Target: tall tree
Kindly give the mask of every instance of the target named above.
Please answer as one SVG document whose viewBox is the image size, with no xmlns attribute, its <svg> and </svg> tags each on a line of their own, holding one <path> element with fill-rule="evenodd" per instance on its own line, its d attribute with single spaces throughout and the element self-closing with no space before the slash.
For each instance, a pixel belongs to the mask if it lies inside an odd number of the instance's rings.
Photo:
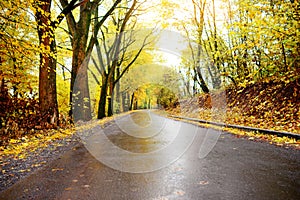
<svg viewBox="0 0 300 200">
<path fill-rule="evenodd" d="M 68 4 L 64 8 L 57 18 L 53 20 L 51 18 L 51 6 L 52 0 L 39 0 L 34 2 L 35 14 L 39 39 L 40 47 L 40 58 L 39 81 L 39 98 L 40 110 L 43 117 L 43 121 L 52 125 L 57 125 L 59 116 L 58 109 L 57 99 L 56 82 L 56 71 L 57 57 L 55 35 L 55 31 L 58 26 L 61 22 L 66 14 L 81 4 L 82 2 L 76 5 L 77 0 L 73 0 Z"/>
<path fill-rule="evenodd" d="M 202 68 L 201 64 L 201 60 L 203 57 L 202 37 L 204 29 L 205 23 L 205 11 L 207 3 L 206 0 L 199 0 L 201 1 L 192 0 L 192 13 L 189 13 L 192 15 L 192 19 L 189 23 L 183 22 L 180 24 L 183 28 L 185 34 L 188 41 L 188 51 L 190 55 L 190 61 L 189 65 L 191 65 L 189 74 L 193 75 L 192 80 L 193 78 L 193 96 L 198 92 L 197 85 L 200 85 L 201 90 L 205 93 L 209 93 L 209 89 L 207 84 L 203 76 L 203 71 L 200 69 Z M 186 63 L 186 59 L 182 59 L 185 60 Z"/>
<path fill-rule="evenodd" d="M 71 36 L 72 52 L 73 50 L 72 59 L 71 81 L 70 88 L 70 104 L 71 102 L 70 116 L 74 118 L 75 121 L 80 120 L 90 120 L 92 116 L 91 115 L 90 97 L 89 95 L 88 78 L 87 67 L 90 57 L 92 50 L 97 40 L 99 30 L 106 20 L 112 13 L 121 1 L 122 0 L 116 0 L 104 16 L 103 15 L 99 21 L 99 15 L 95 19 L 92 34 L 90 37 L 91 32 L 92 16 L 98 9 L 99 4 L 103 2 L 100 0 L 91 1 L 89 0 L 84 0 L 85 3 L 80 6 L 79 20 L 76 23 L 75 17 L 73 13 L 69 13 L 67 16 L 67 20 L 68 26 Z M 60 0 L 60 2 L 63 7 L 68 4 L 68 0 Z M 88 41 L 89 37 L 91 39 Z"/>
<path fill-rule="evenodd" d="M 197 78 L 199 82 L 201 88 L 204 93 L 209 93 L 209 90 L 207 85 L 202 75 L 200 63 L 202 48 L 201 44 L 205 21 L 204 22 L 204 17 L 206 5 L 206 0 L 200 0 L 199 2 L 195 0 L 192 0 L 193 4 L 194 18 L 194 22 L 197 28 L 197 48 L 195 54 L 195 75 L 198 76 L 194 78 L 196 79 Z"/>
<path fill-rule="evenodd" d="M 5 82 L 10 84 L 6 84 L 12 96 L 17 98 L 26 96 L 30 94 L 33 95 L 33 88 L 37 86 L 37 76 L 31 72 L 35 71 L 34 67 L 38 58 L 35 54 L 39 50 L 38 45 L 37 35 L 34 20 L 31 19 L 27 10 L 30 8 L 30 2 L 23 2 L 23 9 L 18 8 L 20 4 L 19 0 L 13 1 L 4 0 L 0 2 L 0 68 L 1 80 L 3 77 Z"/>
<path fill-rule="evenodd" d="M 120 10 L 116 13 L 116 16 L 112 16 L 111 27 L 103 27 L 101 41 L 96 43 L 97 54 L 97 58 L 98 62 L 93 57 L 94 64 L 99 72 L 102 85 L 101 86 L 98 108 L 98 118 L 100 119 L 106 116 L 111 116 L 113 113 L 113 109 L 114 93 L 117 100 L 119 97 L 119 92 L 114 92 L 115 86 L 117 90 L 119 90 L 119 84 L 117 84 L 123 76 L 128 70 L 136 61 L 142 52 L 145 47 L 148 43 L 147 40 L 151 33 L 145 33 L 148 34 L 141 39 L 142 43 L 140 44 L 136 44 L 138 39 L 134 38 L 137 31 L 134 30 L 136 25 L 136 19 L 130 20 L 133 16 L 133 14 L 139 6 L 137 5 L 138 1 L 134 0 L 130 6 L 126 11 Z M 108 98 L 108 109 L 106 113 L 106 104 Z M 137 49 L 132 48 L 130 51 L 131 46 L 138 46 Z M 116 35 L 112 38 L 106 38 L 112 35 Z"/>
</svg>

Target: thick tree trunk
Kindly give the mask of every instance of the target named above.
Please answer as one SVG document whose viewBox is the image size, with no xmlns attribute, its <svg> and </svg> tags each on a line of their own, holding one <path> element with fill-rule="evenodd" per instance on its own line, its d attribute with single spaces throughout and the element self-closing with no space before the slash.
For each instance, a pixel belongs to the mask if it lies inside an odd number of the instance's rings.
<svg viewBox="0 0 300 200">
<path fill-rule="evenodd" d="M 87 74 L 88 62 L 89 58 L 83 58 L 83 60 L 82 61 L 82 56 L 84 56 L 84 52 L 74 52 L 73 55 L 78 55 L 77 57 L 73 57 L 72 70 L 71 91 L 72 95 L 70 96 L 72 101 L 72 110 L 73 118 L 75 121 L 82 120 L 87 121 L 92 119 L 91 111 L 90 98 L 88 82 L 88 72 Z M 77 70 L 77 72 L 74 71 Z"/>
<path fill-rule="evenodd" d="M 80 7 L 80 12 L 81 14 L 80 19 L 77 23 L 75 27 L 72 27 L 72 33 L 73 38 L 72 43 L 72 48 L 73 52 L 72 59 L 71 82 L 70 89 L 70 102 L 71 104 L 70 115 L 75 121 L 82 120 L 87 121 L 92 119 L 91 111 L 90 98 L 88 83 L 88 72 L 87 72 L 90 54 L 86 54 L 86 50 L 88 38 L 88 34 L 90 26 L 91 20 L 90 4 L 91 3 L 87 2 Z"/>
<path fill-rule="evenodd" d="M 58 125 L 58 119 L 59 115 L 58 110 L 57 96 L 56 83 L 56 47 L 54 31 L 54 27 L 51 26 L 51 13 L 50 15 L 51 0 L 41 1 L 39 5 L 38 3 L 37 8 L 36 17 L 38 25 L 38 32 L 39 40 L 42 52 L 40 54 L 39 84 L 39 103 L 40 109 L 42 116 L 42 121 L 50 124 L 54 126 Z M 47 47 L 51 47 L 48 51 Z M 45 126 L 46 124 L 42 125 Z"/>
</svg>

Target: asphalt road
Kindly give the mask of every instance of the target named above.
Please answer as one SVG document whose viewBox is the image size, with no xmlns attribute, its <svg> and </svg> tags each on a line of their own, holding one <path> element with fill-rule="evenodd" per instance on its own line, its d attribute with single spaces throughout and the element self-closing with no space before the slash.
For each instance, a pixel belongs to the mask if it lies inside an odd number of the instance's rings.
<svg viewBox="0 0 300 200">
<path fill-rule="evenodd" d="M 298 150 L 281 148 L 270 144 L 251 141 L 235 137 L 227 133 L 206 129 L 185 123 L 175 121 L 158 116 L 146 111 L 134 113 L 116 120 L 108 126 L 104 128 L 97 126 L 86 132 L 80 131 L 83 143 L 56 160 L 22 180 L 0 194 L 0 199 L 51 199 L 68 200 L 80 199 L 147 200 L 190 199 L 243 199 L 300 199 L 300 154 Z M 86 133 L 92 136 L 87 138 Z"/>
</svg>

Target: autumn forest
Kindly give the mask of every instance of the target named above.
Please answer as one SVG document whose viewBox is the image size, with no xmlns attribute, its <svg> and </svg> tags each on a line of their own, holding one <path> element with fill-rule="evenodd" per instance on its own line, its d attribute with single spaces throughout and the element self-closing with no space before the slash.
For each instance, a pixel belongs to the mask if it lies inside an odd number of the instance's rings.
<svg viewBox="0 0 300 200">
<path fill-rule="evenodd" d="M 129 0 L 10 0 L 0 0 L 0 129 L 1 145 L 7 145 L 11 139 L 16 139 L 33 135 L 40 131 L 72 127 L 74 123 L 94 119 L 100 119 L 136 109 L 165 109 L 174 114 L 178 113 L 192 116 L 192 108 L 201 110 L 195 117 L 210 119 L 210 94 L 226 91 L 228 123 L 248 125 L 298 133 L 300 129 L 299 117 L 300 61 L 300 2 L 295 0 Z"/>
</svg>

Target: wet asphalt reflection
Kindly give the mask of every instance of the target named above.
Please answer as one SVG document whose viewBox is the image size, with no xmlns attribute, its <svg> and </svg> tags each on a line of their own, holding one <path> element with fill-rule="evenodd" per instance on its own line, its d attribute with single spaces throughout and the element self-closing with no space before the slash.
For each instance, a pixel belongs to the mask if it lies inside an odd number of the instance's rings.
<svg viewBox="0 0 300 200">
<path fill-rule="evenodd" d="M 104 128 L 99 126 L 90 130 L 93 134 L 74 150 L 68 152 L 59 159 L 50 163 L 45 167 L 19 182 L 0 195 L 0 199 L 74 199 L 155 200 L 184 199 L 188 200 L 201 199 L 283 199 L 300 199 L 300 157 L 299 150 L 289 149 L 278 147 L 265 143 L 255 142 L 233 136 L 227 133 L 201 128 L 193 125 L 168 119 L 147 111 L 140 111 L 117 119 L 112 123 Z"/>
</svg>

